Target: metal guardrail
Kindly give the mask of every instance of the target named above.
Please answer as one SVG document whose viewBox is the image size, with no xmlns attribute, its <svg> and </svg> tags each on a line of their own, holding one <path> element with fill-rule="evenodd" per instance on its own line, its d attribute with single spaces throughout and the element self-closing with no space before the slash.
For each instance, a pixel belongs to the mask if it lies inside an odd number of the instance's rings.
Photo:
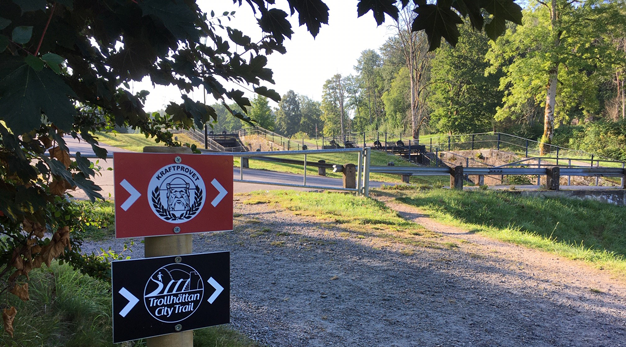
<svg viewBox="0 0 626 347">
<path fill-rule="evenodd" d="M 484 175 L 482 176 L 497 175 L 503 176 L 510 175 L 547 176 L 550 169 L 557 166 L 552 166 L 548 167 L 529 168 L 515 167 L 463 167 L 463 175 Z M 454 170 L 446 167 L 412 167 L 370 166 L 370 172 L 405 175 L 426 176 L 454 175 Z M 622 178 L 622 186 L 624 186 L 624 180 L 626 177 L 626 169 L 622 168 L 594 167 L 564 167 L 560 166 L 560 176 L 606 177 L 618 177 Z"/>
<path fill-rule="evenodd" d="M 369 179 L 371 148 L 356 148 L 354 149 L 340 149 L 318 150 L 283 151 L 261 152 L 248 152 L 216 153 L 213 152 L 205 154 L 218 155 L 227 155 L 235 157 L 254 159 L 255 157 L 272 156 L 299 155 L 304 155 L 303 166 L 303 180 L 302 184 L 281 183 L 273 182 L 250 180 L 244 179 L 244 170 L 243 160 L 241 160 L 239 169 L 240 175 L 239 179 L 234 179 L 234 182 L 246 183 L 250 183 L 291 187 L 332 190 L 355 192 L 359 195 L 369 196 Z M 307 156 L 310 155 L 328 153 L 345 153 L 348 152 L 354 152 L 358 153 L 357 176 L 356 175 L 357 188 L 348 188 L 328 186 L 316 186 L 307 184 Z"/>
<path fill-rule="evenodd" d="M 401 166 L 370 166 L 370 172 L 375 173 L 399 174 L 402 175 L 429 176 L 434 176 L 451 175 L 451 170 L 447 167 L 423 167 Z"/>
</svg>

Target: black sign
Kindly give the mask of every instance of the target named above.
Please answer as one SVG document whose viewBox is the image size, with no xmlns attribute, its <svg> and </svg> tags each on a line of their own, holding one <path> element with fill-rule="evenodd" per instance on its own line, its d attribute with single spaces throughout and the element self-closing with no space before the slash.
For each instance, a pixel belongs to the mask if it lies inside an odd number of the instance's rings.
<svg viewBox="0 0 626 347">
<path fill-rule="evenodd" d="M 120 342 L 196 329 L 230 322 L 230 252 L 219 252 L 188 255 L 159 257 L 134 260 L 112 262 L 113 329 L 113 343 Z"/>
</svg>

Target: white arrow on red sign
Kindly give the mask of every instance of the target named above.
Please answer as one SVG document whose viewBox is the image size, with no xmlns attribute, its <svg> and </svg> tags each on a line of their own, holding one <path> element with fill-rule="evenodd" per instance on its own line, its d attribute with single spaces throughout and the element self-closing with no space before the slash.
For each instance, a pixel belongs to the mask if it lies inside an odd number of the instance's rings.
<svg viewBox="0 0 626 347">
<path fill-rule="evenodd" d="M 124 211 L 127 211 L 137 200 L 141 195 L 125 178 L 120 184 L 120 185 L 130 193 L 130 197 L 120 206 Z"/>
<path fill-rule="evenodd" d="M 215 179 L 213 179 L 211 183 L 218 191 L 219 193 L 218 195 L 211 203 L 213 207 L 216 207 L 228 193 L 226 189 Z"/>
</svg>

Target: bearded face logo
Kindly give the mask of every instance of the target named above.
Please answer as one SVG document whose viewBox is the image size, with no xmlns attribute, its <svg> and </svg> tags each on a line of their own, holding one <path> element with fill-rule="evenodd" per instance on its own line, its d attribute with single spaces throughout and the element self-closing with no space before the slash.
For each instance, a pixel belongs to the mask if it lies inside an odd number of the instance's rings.
<svg viewBox="0 0 626 347">
<path fill-rule="evenodd" d="M 173 182 L 167 184 L 167 192 L 168 210 L 171 212 L 183 212 L 188 211 L 191 205 L 190 203 L 189 192 L 189 184 L 185 182 L 181 178 L 177 178 L 171 181 Z"/>
<path fill-rule="evenodd" d="M 201 209 L 206 198 L 205 187 L 204 183 L 201 177 L 193 168 L 180 164 L 165 166 L 155 174 L 149 184 L 150 198 L 150 205 L 154 213 L 163 220 L 172 223 L 183 223 L 193 218 Z"/>
</svg>

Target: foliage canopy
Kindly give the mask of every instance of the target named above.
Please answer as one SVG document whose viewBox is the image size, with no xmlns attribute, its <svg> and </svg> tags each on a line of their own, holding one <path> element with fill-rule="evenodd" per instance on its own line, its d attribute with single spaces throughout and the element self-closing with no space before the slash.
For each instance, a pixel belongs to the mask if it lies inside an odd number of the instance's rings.
<svg viewBox="0 0 626 347">
<path fill-rule="evenodd" d="M 33 269 L 63 254 L 76 266 L 89 269 L 79 251 L 80 239 L 69 236 L 78 223 L 73 217 L 73 204 L 64 197 L 67 191 L 79 187 L 93 200 L 101 197 L 100 190 L 89 178 L 97 174 L 96 166 L 79 153 L 71 158 L 63 136 L 67 135 L 87 141 L 101 159 L 108 153 L 98 145 L 94 132 L 116 126 L 130 127 L 169 145 L 179 145 L 173 139 L 170 129 L 189 128 L 218 118 L 215 108 L 193 100 L 187 94 L 201 86 L 235 116 L 249 122 L 249 117 L 228 105 L 233 102 L 245 111 L 251 103 L 241 90 L 228 88 L 226 82 L 252 87 L 256 93 L 278 101 L 279 95 L 261 84 L 273 83 L 271 70 L 266 67 L 268 54 L 286 52 L 282 42 L 293 34 L 287 13 L 276 6 L 273 0 L 245 0 L 255 13 L 264 36 L 256 42 L 238 29 L 229 27 L 225 23 L 234 13 L 202 12 L 195 0 L 3 0 L 0 4 L 0 178 L 0 293 L 9 290 L 27 299 L 27 286 L 17 283 Z M 417 2 L 414 30 L 426 30 L 432 49 L 438 46 L 442 37 L 454 45 L 458 37 L 457 23 L 466 16 L 475 28 L 482 28 L 486 17 L 491 18 L 485 29 L 492 38 L 502 33 L 506 19 L 520 23 L 521 11 L 512 0 L 459 0 L 452 2 L 442 0 L 435 3 Z M 166 115 L 145 113 L 143 106 L 147 91 L 133 92 L 130 83 L 148 78 L 155 85 L 171 85 L 180 89 L 182 102 L 171 102 L 166 109 Z M 287 0 L 288 9 L 314 37 L 328 21 L 328 8 L 322 0 Z M 397 20 L 399 8 L 409 6 L 409 0 L 360 0 L 357 7 L 359 17 L 371 11 L 378 24 L 383 24 L 386 15 Z M 244 0 L 232 0 L 233 5 L 243 6 Z"/>
</svg>

